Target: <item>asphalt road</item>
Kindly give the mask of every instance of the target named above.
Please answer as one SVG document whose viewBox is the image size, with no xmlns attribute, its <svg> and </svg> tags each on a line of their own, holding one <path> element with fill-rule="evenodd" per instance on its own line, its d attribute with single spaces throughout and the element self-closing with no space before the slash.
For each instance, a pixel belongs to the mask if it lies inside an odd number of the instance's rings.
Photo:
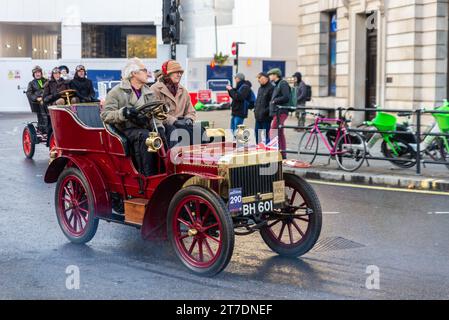
<svg viewBox="0 0 449 320">
<path fill-rule="evenodd" d="M 45 185 L 43 178 L 48 162 L 48 150 L 42 145 L 38 146 L 33 161 L 25 160 L 21 148 L 21 132 L 26 120 L 31 119 L 30 115 L 0 115 L 0 243 L 0 299 L 265 299 L 449 299 L 449 219 L 449 197 L 442 195 L 358 188 L 330 185 L 314 184 L 325 212 L 321 237 L 315 249 L 301 259 L 280 259 L 266 247 L 258 234 L 247 237 L 238 237 L 233 258 L 226 271 L 212 279 L 199 278 L 187 272 L 172 252 L 168 244 L 142 241 L 138 229 L 101 222 L 96 236 L 87 246 L 76 246 L 69 243 L 59 229 L 54 212 L 54 185 Z M 66 272 L 69 266 L 76 266 L 80 272 L 80 288 L 72 290 L 67 289 L 66 282 L 69 276 Z M 379 287 L 368 289 L 366 283 L 373 271 L 379 275 Z"/>
</svg>

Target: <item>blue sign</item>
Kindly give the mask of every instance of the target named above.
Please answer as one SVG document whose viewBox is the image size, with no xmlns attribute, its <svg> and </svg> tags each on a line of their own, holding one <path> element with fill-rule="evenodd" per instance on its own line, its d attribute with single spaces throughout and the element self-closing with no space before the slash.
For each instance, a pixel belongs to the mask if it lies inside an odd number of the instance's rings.
<svg viewBox="0 0 449 320">
<path fill-rule="evenodd" d="M 283 76 L 286 76 L 286 62 L 284 61 L 269 61 L 265 60 L 267 61 L 263 61 L 263 72 L 267 73 L 270 70 L 275 68 L 279 68 L 281 71 Z"/>
<path fill-rule="evenodd" d="M 238 212 L 242 211 L 243 206 L 242 189 L 243 188 L 234 188 L 236 189 L 231 189 L 229 193 L 229 211 L 232 212 Z"/>
<path fill-rule="evenodd" d="M 96 94 L 97 99 L 99 95 L 98 90 L 98 82 L 103 81 L 120 81 L 121 79 L 121 71 L 119 70 L 88 70 L 88 78 L 93 82 L 93 86 Z"/>
<path fill-rule="evenodd" d="M 215 66 L 213 69 L 209 64 L 207 67 L 207 80 L 210 84 L 209 89 L 213 91 L 226 91 L 226 87 L 229 83 L 232 84 L 233 76 L 233 67 L 231 66 Z M 209 81 L 211 80 L 226 80 L 224 81 Z"/>
<path fill-rule="evenodd" d="M 335 12 L 333 15 L 332 13 L 330 27 L 330 32 L 335 33 L 333 32 L 337 32 L 338 29 L 337 24 L 337 16 Z"/>
</svg>

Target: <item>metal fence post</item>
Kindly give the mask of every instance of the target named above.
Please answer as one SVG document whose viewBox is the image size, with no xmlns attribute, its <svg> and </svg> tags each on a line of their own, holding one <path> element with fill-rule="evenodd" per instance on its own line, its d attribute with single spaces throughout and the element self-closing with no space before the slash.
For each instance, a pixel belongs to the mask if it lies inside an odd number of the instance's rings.
<svg viewBox="0 0 449 320">
<path fill-rule="evenodd" d="M 423 110 L 420 109 L 416 110 L 417 121 L 416 119 L 417 126 L 416 129 L 416 139 L 417 143 L 416 158 L 416 171 L 417 175 L 421 175 L 421 142 L 420 144 L 421 138 L 421 119 L 422 111 Z"/>
</svg>

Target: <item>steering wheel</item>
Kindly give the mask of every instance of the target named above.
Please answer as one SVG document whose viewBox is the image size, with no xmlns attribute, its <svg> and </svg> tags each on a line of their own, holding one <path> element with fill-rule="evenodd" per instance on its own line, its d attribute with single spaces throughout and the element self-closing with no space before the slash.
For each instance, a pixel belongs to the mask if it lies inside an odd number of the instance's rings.
<svg viewBox="0 0 449 320">
<path fill-rule="evenodd" d="M 66 99 L 67 105 L 71 105 L 70 98 L 71 98 L 75 95 L 77 91 L 72 89 L 68 89 L 58 92 L 58 93 L 60 97 Z"/>
<path fill-rule="evenodd" d="M 165 103 L 166 102 L 157 100 L 158 101 L 153 101 L 136 108 L 137 111 L 151 118 L 155 118 L 162 121 L 166 120 L 169 109 Z"/>
</svg>

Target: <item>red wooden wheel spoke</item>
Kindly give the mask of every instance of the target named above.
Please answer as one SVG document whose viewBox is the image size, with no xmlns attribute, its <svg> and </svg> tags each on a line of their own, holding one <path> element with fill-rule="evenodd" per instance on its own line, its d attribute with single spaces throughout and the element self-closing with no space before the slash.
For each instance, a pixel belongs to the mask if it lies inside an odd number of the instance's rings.
<svg viewBox="0 0 449 320">
<path fill-rule="evenodd" d="M 304 236 L 304 234 L 300 228 L 294 220 L 293 219 L 292 223 L 296 229 L 300 234 L 303 238 Z"/>
<path fill-rule="evenodd" d="M 179 236 L 179 240 L 183 240 L 189 237 L 189 235 L 188 234 L 181 236 L 179 233 L 178 238 Z"/>
<path fill-rule="evenodd" d="M 197 242 L 197 240 L 198 239 L 194 238 L 190 247 L 188 251 L 189 254 L 191 255 L 195 246 Z"/>
<path fill-rule="evenodd" d="M 70 201 L 71 203 L 73 196 L 73 194 L 72 193 L 67 186 L 64 186 L 64 189 L 67 195 L 71 198 Z"/>
<path fill-rule="evenodd" d="M 201 221 L 202 221 L 202 224 L 204 224 L 206 220 L 209 216 L 211 212 L 212 211 L 208 208 Z"/>
<path fill-rule="evenodd" d="M 79 214 L 80 218 L 82 218 L 87 225 L 88 219 L 88 212 L 86 212 L 86 215 Z"/>
<path fill-rule="evenodd" d="M 293 204 L 296 197 L 297 192 L 298 191 L 294 190 L 292 196 L 290 200 L 290 204 Z"/>
<path fill-rule="evenodd" d="M 199 251 L 199 258 L 200 262 L 204 262 L 203 246 L 203 242 L 200 238 L 198 241 Z"/>
<path fill-rule="evenodd" d="M 205 234 L 205 236 L 206 238 L 218 243 L 220 243 L 220 240 L 213 237 L 209 235 Z"/>
<path fill-rule="evenodd" d="M 72 211 L 69 218 L 68 217 L 68 221 L 70 224 L 74 216 L 74 212 Z"/>
<path fill-rule="evenodd" d="M 78 203 L 78 206 L 80 206 L 84 204 L 84 203 L 88 203 L 86 202 L 89 200 L 85 199 Z"/>
<path fill-rule="evenodd" d="M 291 228 L 292 223 L 288 223 L 288 229 L 290 244 L 294 244 L 293 236 L 292 227 Z"/>
<path fill-rule="evenodd" d="M 271 228 L 276 225 L 280 222 L 282 221 L 280 220 L 276 220 L 275 222 L 267 226 L 270 228 Z"/>
<path fill-rule="evenodd" d="M 294 217 L 294 219 L 300 220 L 305 222 L 309 222 L 309 221 L 308 217 L 307 219 L 302 217 L 296 217 L 298 216 Z"/>
<path fill-rule="evenodd" d="M 184 207 L 187 212 L 192 223 L 192 224 L 195 223 L 196 220 L 195 220 L 191 211 L 187 203 L 185 206 L 184 204 Z"/>
<path fill-rule="evenodd" d="M 191 228 L 192 225 L 186 221 L 181 218 L 179 218 L 176 220 L 188 227 Z"/>
<path fill-rule="evenodd" d="M 83 208 L 79 207 L 78 206 L 78 210 L 86 214 L 86 217 L 88 215 L 89 211 Z"/>
<path fill-rule="evenodd" d="M 208 239 L 204 239 L 204 241 L 206 248 L 208 251 L 208 252 L 211 257 L 214 257 L 214 254 L 207 240 Z"/>
<path fill-rule="evenodd" d="M 208 226 L 203 229 L 204 231 L 204 232 L 212 228 L 220 226 L 217 224 L 219 223 L 216 223 L 210 226 Z"/>
<path fill-rule="evenodd" d="M 195 201 L 195 212 L 197 219 L 195 220 L 201 220 L 201 212 L 200 203 L 197 199 L 197 201 Z"/>
<path fill-rule="evenodd" d="M 283 220 L 282 222 L 282 226 L 279 234 L 277 239 L 280 241 L 281 241 L 282 237 L 283 234 L 285 229 L 286 224 Z"/>
<path fill-rule="evenodd" d="M 76 233 L 77 231 L 77 226 L 78 218 L 76 212 L 74 215 L 74 219 L 73 228 Z"/>
</svg>

